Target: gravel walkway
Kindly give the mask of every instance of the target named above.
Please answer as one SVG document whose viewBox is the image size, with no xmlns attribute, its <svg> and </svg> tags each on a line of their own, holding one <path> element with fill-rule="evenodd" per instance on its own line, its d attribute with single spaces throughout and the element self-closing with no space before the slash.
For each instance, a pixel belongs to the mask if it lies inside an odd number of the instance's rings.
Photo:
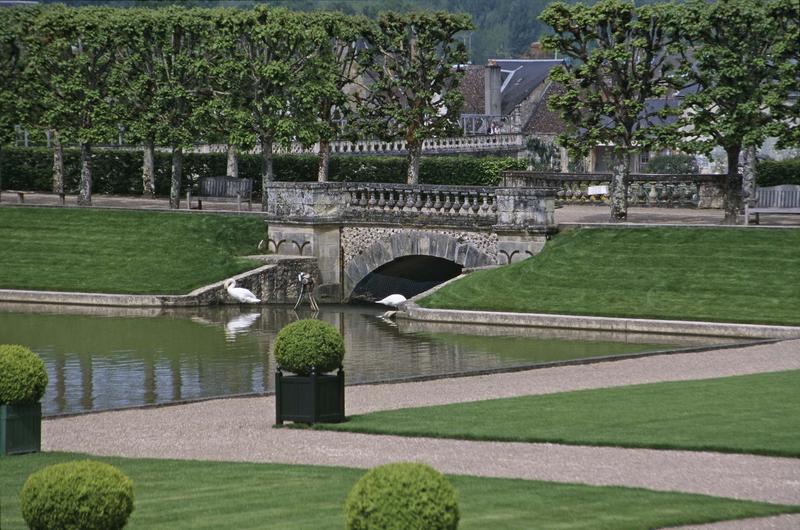
<svg viewBox="0 0 800 530">
<path fill-rule="evenodd" d="M 271 428 L 275 418 L 273 397 L 223 399 L 166 407 L 109 412 L 46 420 L 43 425 L 43 449 L 49 451 L 73 451 L 117 456 L 311 464 L 365 468 L 397 460 L 425 461 L 446 473 L 643 487 L 654 490 L 675 490 L 743 499 L 800 504 L 800 459 L 696 452 L 514 443 L 472 442 Z M 688 380 L 751 373 L 800 369 L 800 339 L 784 342 L 699 353 L 677 354 L 578 366 L 561 367 L 502 374 L 401 384 L 348 387 L 347 414 L 414 406 L 672 380 Z"/>
</svg>

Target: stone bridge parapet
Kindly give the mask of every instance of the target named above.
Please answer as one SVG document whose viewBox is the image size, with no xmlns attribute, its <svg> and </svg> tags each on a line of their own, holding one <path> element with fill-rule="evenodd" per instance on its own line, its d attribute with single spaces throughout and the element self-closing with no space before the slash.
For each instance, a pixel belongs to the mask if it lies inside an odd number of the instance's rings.
<svg viewBox="0 0 800 530">
<path fill-rule="evenodd" d="M 467 268 L 514 262 L 538 253 L 549 235 L 555 231 L 554 215 L 555 189 L 360 183 L 296 183 L 276 182 L 267 187 L 268 250 L 276 254 L 317 257 L 323 280 L 318 296 L 324 301 L 338 302 L 347 299 L 358 283 L 376 269 L 399 258 L 415 255 L 442 258 Z"/>
</svg>

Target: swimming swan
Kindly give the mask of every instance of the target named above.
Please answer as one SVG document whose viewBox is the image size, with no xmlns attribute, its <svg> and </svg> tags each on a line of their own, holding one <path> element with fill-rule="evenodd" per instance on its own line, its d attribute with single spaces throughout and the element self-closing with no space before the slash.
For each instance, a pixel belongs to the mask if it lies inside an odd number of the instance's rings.
<svg viewBox="0 0 800 530">
<path fill-rule="evenodd" d="M 406 297 L 400 294 L 393 294 L 386 297 L 381 300 L 376 301 L 375 303 L 382 304 L 388 306 L 397 308 L 401 304 L 407 300 Z"/>
</svg>

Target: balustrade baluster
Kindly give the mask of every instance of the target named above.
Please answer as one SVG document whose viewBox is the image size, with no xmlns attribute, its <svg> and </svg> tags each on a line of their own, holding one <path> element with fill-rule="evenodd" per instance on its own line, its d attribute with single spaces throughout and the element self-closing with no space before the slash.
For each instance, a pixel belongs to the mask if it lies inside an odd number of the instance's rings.
<svg viewBox="0 0 800 530">
<path fill-rule="evenodd" d="M 389 197 L 386 204 L 385 211 L 389 211 L 393 210 L 393 209 L 396 204 L 396 199 L 394 190 L 388 190 Z"/>
<path fill-rule="evenodd" d="M 422 211 L 427 214 L 431 213 L 431 209 L 433 205 L 431 198 L 432 191 L 427 191 L 425 192 L 424 193 L 425 199 L 424 203 L 422 207 Z"/>
<path fill-rule="evenodd" d="M 406 191 L 406 205 L 405 209 L 411 211 L 413 211 L 414 205 L 415 203 L 413 190 L 408 190 L 410 191 Z"/>
<path fill-rule="evenodd" d="M 450 194 L 449 192 L 445 192 L 445 201 L 443 207 L 443 214 L 449 214 L 451 209 L 452 205 Z"/>
<path fill-rule="evenodd" d="M 433 206 L 434 211 L 438 213 L 441 209 L 442 209 L 443 205 L 441 198 L 441 194 L 438 190 L 434 192 L 435 198 L 435 200 Z"/>
<path fill-rule="evenodd" d="M 404 208 L 405 202 L 404 193 L 401 189 L 396 191 L 398 197 L 394 207 L 393 210 L 395 212 L 400 212 Z"/>
<path fill-rule="evenodd" d="M 384 210 L 386 206 L 385 194 L 385 190 L 381 189 L 379 194 L 379 198 L 378 203 L 377 205 L 379 209 Z"/>
<path fill-rule="evenodd" d="M 377 205 L 377 201 L 376 194 L 374 189 L 370 189 L 369 192 L 368 208 L 370 209 L 374 209 Z"/>
<path fill-rule="evenodd" d="M 354 207 L 359 205 L 359 192 L 358 188 L 350 188 L 350 205 Z"/>
<path fill-rule="evenodd" d="M 420 191 L 415 191 L 414 194 L 415 201 L 413 205 L 413 211 L 416 212 L 420 212 L 422 209 L 423 204 L 422 199 L 422 192 Z"/>
<path fill-rule="evenodd" d="M 451 213 L 458 215 L 461 209 L 461 197 L 459 192 L 454 192 L 454 200 Z"/>
<path fill-rule="evenodd" d="M 365 188 L 360 188 L 359 191 L 360 194 L 359 207 L 365 208 L 367 206 L 368 202 L 367 196 L 368 192 L 369 191 Z"/>
<path fill-rule="evenodd" d="M 488 215 L 488 211 L 489 207 L 488 202 L 488 194 L 482 191 L 480 194 L 481 203 L 477 213 L 479 216 L 484 217 Z"/>
</svg>

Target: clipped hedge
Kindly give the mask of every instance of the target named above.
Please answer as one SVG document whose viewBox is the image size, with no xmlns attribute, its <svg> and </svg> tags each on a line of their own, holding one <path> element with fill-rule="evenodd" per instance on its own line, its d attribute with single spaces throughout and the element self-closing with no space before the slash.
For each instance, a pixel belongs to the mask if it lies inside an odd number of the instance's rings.
<svg viewBox="0 0 800 530">
<path fill-rule="evenodd" d="M 458 505 L 457 492 L 443 475 L 428 465 L 419 463 L 394 463 L 372 468 L 354 485 L 347 497 L 345 505 L 345 527 L 350 530 L 452 530 L 457 528 L 460 516 Z"/>
<path fill-rule="evenodd" d="M 756 169 L 757 184 L 760 186 L 772 186 L 786 184 L 791 184 L 800 185 L 800 158 L 795 158 L 781 161 L 763 161 L 757 164 Z"/>
<path fill-rule="evenodd" d="M 687 154 L 672 154 L 670 155 L 658 155 L 651 158 L 647 163 L 644 169 L 645 172 L 651 174 L 698 174 L 699 168 L 695 156 Z"/>
<path fill-rule="evenodd" d="M 420 179 L 422 183 L 462 185 L 497 185 L 503 170 L 525 170 L 525 161 L 507 157 L 486 157 L 454 156 L 450 157 L 424 157 L 421 162 Z M 142 192 L 142 152 L 133 150 L 111 150 L 95 148 L 93 152 L 93 193 L 139 196 Z M 2 148 L 0 160 L 4 189 L 39 191 L 52 191 L 52 151 L 45 148 L 12 148 Z M 332 156 L 330 164 L 330 180 L 357 182 L 405 182 L 407 161 L 404 157 L 356 156 Z M 200 177 L 225 175 L 227 166 L 227 156 L 223 153 L 184 153 L 182 194 Z M 279 181 L 315 181 L 317 176 L 318 158 L 312 155 L 275 155 L 274 160 L 275 173 Z M 76 149 L 64 149 L 64 186 L 67 193 L 77 193 L 80 177 L 80 152 Z M 156 195 L 168 196 L 170 188 L 171 153 L 158 151 L 155 160 Z M 261 155 L 241 154 L 239 161 L 240 176 L 254 178 L 254 194 L 261 195 Z"/>
<path fill-rule="evenodd" d="M 304 319 L 289 324 L 280 330 L 275 341 L 275 355 L 276 361 L 280 367 L 298 375 L 309 375 L 314 368 L 319 373 L 329 372 L 341 366 L 345 351 L 343 338 L 337 329 L 332 325 L 322 321 L 311 319 Z"/>
<path fill-rule="evenodd" d="M 48 383 L 48 376 L 43 361 L 33 351 L 26 347 L 18 345 L 5 345 L 0 345 L 0 404 L 13 405 L 31 404 L 40 401 L 44 394 Z"/>
<path fill-rule="evenodd" d="M 31 530 L 48 530 L 52 529 L 71 530 L 116 530 L 124 527 L 133 508 L 134 495 L 132 481 L 115 467 L 101 462 L 86 460 L 51 465 L 30 475 L 23 487 L 20 495 L 22 515 Z"/>
</svg>

